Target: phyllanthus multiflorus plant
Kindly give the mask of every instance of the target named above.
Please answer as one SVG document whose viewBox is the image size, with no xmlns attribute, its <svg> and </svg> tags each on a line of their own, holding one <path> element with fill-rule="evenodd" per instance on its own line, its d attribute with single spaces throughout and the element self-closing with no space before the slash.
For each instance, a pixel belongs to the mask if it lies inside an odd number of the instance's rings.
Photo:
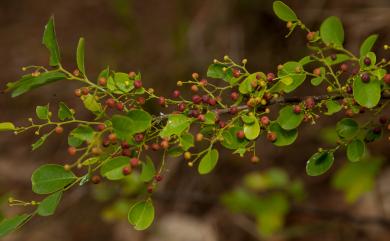
<svg viewBox="0 0 390 241">
<path fill-rule="evenodd" d="M 43 43 L 50 52 L 49 67 L 39 66 L 29 66 L 22 69 L 29 72 L 18 81 L 7 84 L 6 91 L 16 97 L 44 85 L 57 81 L 78 81 L 82 85 L 72 93 L 83 103 L 85 108 L 96 116 L 93 120 L 79 120 L 75 111 L 62 102 L 36 107 L 36 118 L 29 118 L 27 126 L 16 126 L 10 122 L 0 122 L 0 131 L 12 131 L 17 134 L 33 130 L 39 138 L 32 146 L 32 150 L 40 148 L 51 135 L 62 135 L 67 137 L 69 146 L 67 153 L 74 159 L 65 165 L 45 164 L 34 171 L 31 178 L 33 192 L 41 196 L 40 200 L 24 201 L 9 197 L 10 206 L 22 205 L 34 208 L 32 212 L 5 219 L 0 224 L 0 236 L 4 236 L 23 225 L 35 215 L 48 216 L 53 214 L 66 190 L 91 183 L 97 184 L 104 179 L 115 181 L 122 179 L 129 175 L 138 175 L 145 184 L 144 191 L 139 194 L 139 201 L 129 205 L 128 220 L 137 230 L 146 229 L 152 224 L 155 212 L 151 197 L 165 175 L 167 156 L 184 157 L 189 167 L 196 166 L 201 176 L 210 173 L 217 165 L 220 148 L 226 148 L 242 157 L 250 152 L 250 162 L 257 163 L 260 159 L 256 153 L 256 141 L 264 137 L 278 148 L 293 144 L 298 137 L 298 126 L 303 125 L 313 125 L 320 116 L 345 112 L 346 117 L 341 119 L 335 124 L 339 140 L 336 145 L 327 149 L 321 148 L 307 160 L 306 173 L 311 176 L 317 176 L 326 172 L 333 164 L 335 151 L 345 151 L 348 159 L 353 162 L 359 161 L 366 154 L 366 143 L 376 141 L 387 135 L 390 127 L 387 118 L 382 114 L 389 102 L 390 94 L 390 74 L 386 73 L 390 62 L 384 59 L 377 60 L 376 54 L 371 50 L 378 36 L 373 34 L 363 41 L 358 56 L 343 47 L 344 31 L 339 18 L 331 16 L 321 24 L 319 32 L 311 30 L 301 22 L 290 8 L 280 1 L 275 1 L 273 7 L 275 14 L 288 25 L 289 35 L 296 29 L 301 29 L 306 35 L 308 48 L 312 51 L 311 55 L 278 65 L 275 72 L 248 72 L 245 58 L 239 64 L 227 56 L 210 64 L 205 76 L 194 72 L 188 81 L 179 81 L 171 96 L 162 96 L 142 82 L 140 73 L 133 72 L 125 73 L 106 68 L 95 78 L 89 78 L 84 65 L 84 38 L 78 41 L 76 60 L 78 69 L 69 72 L 61 63 L 60 51 L 56 38 L 53 17 L 49 21 L 44 29 Z M 303 84 L 311 85 L 325 93 L 321 95 L 296 97 L 292 93 Z M 150 102 L 157 103 L 161 108 L 161 114 L 148 113 L 143 107 Z M 277 119 L 270 119 L 270 105 L 279 105 Z M 361 124 L 354 118 L 364 114 L 368 120 Z M 149 157 L 151 152 L 159 152 L 158 159 L 153 160 Z"/>
</svg>

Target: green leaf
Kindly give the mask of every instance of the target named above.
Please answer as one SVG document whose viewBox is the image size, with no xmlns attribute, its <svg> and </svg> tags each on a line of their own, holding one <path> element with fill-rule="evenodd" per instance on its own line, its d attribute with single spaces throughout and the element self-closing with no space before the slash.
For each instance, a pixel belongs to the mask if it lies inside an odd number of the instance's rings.
<svg viewBox="0 0 390 241">
<path fill-rule="evenodd" d="M 140 180 L 143 182 L 148 182 L 152 180 L 156 173 L 156 171 L 155 166 L 153 162 L 149 156 L 146 157 L 146 162 L 143 162 L 142 165 L 142 169 L 140 177 Z"/>
<path fill-rule="evenodd" d="M 257 82 L 257 80 L 256 76 L 261 73 L 253 73 L 247 77 L 240 83 L 239 88 L 239 92 L 243 94 L 248 94 L 252 92 L 253 91 L 252 82 L 255 81 Z"/>
<path fill-rule="evenodd" d="M 279 115 L 276 121 L 277 121 L 280 126 L 284 129 L 287 130 L 291 130 L 296 128 L 300 125 L 303 120 L 304 116 L 304 113 L 302 112 L 298 114 L 294 112 L 294 108 L 291 106 L 285 106 L 279 111 Z"/>
<path fill-rule="evenodd" d="M 278 76 L 279 78 L 284 80 L 284 83 L 280 81 L 276 84 L 281 84 L 280 89 L 289 94 L 291 92 L 300 86 L 304 81 L 306 77 L 306 75 L 301 64 L 298 62 L 291 61 L 284 64 L 283 63 L 283 68 L 278 71 Z M 297 73 L 297 69 L 300 69 L 301 71 Z M 291 80 L 292 78 L 292 82 L 290 82 Z M 287 79 L 285 78 L 290 77 Z M 278 85 L 273 85 L 276 86 Z"/>
<path fill-rule="evenodd" d="M 73 113 L 69 107 L 63 102 L 61 102 L 59 103 L 58 118 L 62 121 L 69 119 L 73 119 Z"/>
<path fill-rule="evenodd" d="M 71 131 L 68 138 L 68 144 L 71 146 L 79 147 L 84 141 L 87 142 L 91 142 L 94 137 L 94 131 L 90 126 L 86 125 L 81 125 Z"/>
<path fill-rule="evenodd" d="M 324 78 L 325 77 L 319 76 L 311 79 L 311 83 L 313 86 L 317 86 L 321 84 L 323 82 Z"/>
<path fill-rule="evenodd" d="M 45 27 L 44 33 L 43 35 L 42 44 L 44 44 L 49 51 L 50 53 L 50 62 L 49 62 L 51 66 L 59 66 L 60 64 L 60 52 L 57 41 L 56 37 L 55 28 L 54 17 L 52 16 L 49 20 Z"/>
<path fill-rule="evenodd" d="M 180 136 L 179 141 L 180 139 L 180 146 L 181 146 L 183 150 L 187 151 L 190 148 L 194 146 L 194 138 L 192 134 L 188 133 L 184 133 Z"/>
<path fill-rule="evenodd" d="M 245 146 L 249 143 L 247 139 L 238 139 L 236 135 L 237 131 L 241 130 L 243 128 L 236 126 L 233 127 L 228 129 L 225 129 L 222 134 L 223 140 L 221 143 L 224 147 L 232 150 L 236 150 L 237 149 L 247 147 Z"/>
<path fill-rule="evenodd" d="M 256 117 L 252 115 L 244 115 L 242 116 L 241 117 L 242 121 L 246 124 L 254 124 L 255 120 L 256 122 Z"/>
<path fill-rule="evenodd" d="M 24 224 L 31 216 L 32 215 L 25 214 L 21 214 L 23 215 L 18 215 L 12 218 L 8 219 L 4 219 L 0 224 L 0 237 L 3 237 L 14 231 Z"/>
<path fill-rule="evenodd" d="M 329 45 L 333 45 L 337 47 L 342 47 L 344 40 L 344 30 L 341 22 L 339 18 L 334 16 L 330 16 L 332 17 L 329 17 L 321 24 L 320 29 L 320 35 L 324 43 Z"/>
<path fill-rule="evenodd" d="M 292 9 L 281 1 L 275 1 L 273 4 L 273 10 L 277 17 L 284 21 L 288 22 L 289 21 L 296 21 L 298 20 L 296 15 Z"/>
<path fill-rule="evenodd" d="M 170 114 L 166 125 L 160 133 L 160 137 L 169 137 L 173 135 L 180 136 L 184 131 L 188 129 L 192 121 L 192 119 L 182 114 Z"/>
<path fill-rule="evenodd" d="M 42 200 L 37 209 L 37 213 L 41 216 L 49 216 L 54 214 L 57 207 L 61 199 L 63 191 L 59 191 L 48 196 L 44 199 Z"/>
<path fill-rule="evenodd" d="M 47 134 L 42 135 L 36 142 L 31 145 L 33 151 L 37 149 L 42 146 L 50 134 L 51 133 L 47 133 Z"/>
<path fill-rule="evenodd" d="M 51 164 L 46 164 L 36 169 L 32 175 L 31 179 L 32 185 L 32 189 L 35 193 L 40 194 L 49 194 L 61 190 L 68 185 L 75 181 L 78 178 L 70 171 L 65 170 L 63 166 L 59 165 Z"/>
<path fill-rule="evenodd" d="M 36 109 L 36 114 L 39 119 L 44 120 L 49 120 L 49 104 L 45 106 L 37 106 Z"/>
<path fill-rule="evenodd" d="M 377 58 L 375 53 L 373 52 L 368 52 L 365 56 L 361 56 L 359 60 L 359 63 L 361 67 L 364 71 L 364 69 L 369 69 L 374 66 L 375 66 Z M 370 59 L 371 61 L 371 63 L 368 67 L 364 62 L 364 60 L 366 57 Z"/>
<path fill-rule="evenodd" d="M 326 115 L 331 115 L 338 112 L 342 109 L 342 107 L 337 101 L 331 100 L 327 100 L 325 104 L 327 109 Z"/>
<path fill-rule="evenodd" d="M 358 76 L 354 79 L 353 88 L 353 95 L 357 103 L 362 106 L 369 108 L 373 108 L 373 107 L 377 106 L 381 98 L 381 85 L 379 80 L 373 76 L 369 76 L 371 77 L 371 79 L 369 83 L 365 83 L 362 81 L 360 76 Z"/>
<path fill-rule="evenodd" d="M 298 135 L 297 129 L 288 130 L 284 130 L 277 122 L 273 122 L 270 126 L 270 129 L 271 131 L 276 133 L 277 137 L 276 141 L 272 143 L 275 145 L 278 146 L 286 146 L 292 144 L 297 139 Z"/>
<path fill-rule="evenodd" d="M 223 68 L 227 66 L 226 65 L 220 64 L 211 64 L 208 68 L 207 73 L 207 77 L 218 79 L 222 79 L 229 82 L 233 77 L 232 70 L 231 68 L 228 68 L 224 73 Z"/>
<path fill-rule="evenodd" d="M 128 157 L 122 156 L 118 156 L 105 161 L 100 170 L 101 175 L 106 178 L 110 180 L 119 180 L 125 177 L 123 173 L 123 168 L 130 165 L 130 160 Z"/>
<path fill-rule="evenodd" d="M 128 215 L 128 222 L 133 225 L 136 230 L 144 230 L 148 228 L 153 222 L 155 214 L 155 212 L 153 204 L 150 198 L 148 200 L 135 203 L 129 210 Z"/>
<path fill-rule="evenodd" d="M 143 132 L 151 127 L 152 118 L 150 114 L 142 110 L 133 110 L 128 112 L 126 116 L 120 115 L 114 115 L 112 118 L 112 124 L 114 131 L 120 139 L 125 140 L 131 140 L 134 134 Z"/>
<path fill-rule="evenodd" d="M 82 96 L 81 98 L 83 102 L 84 106 L 84 107 L 96 115 L 99 116 L 103 110 L 102 106 L 101 105 L 96 99 L 94 95 L 89 94 L 85 96 Z"/>
<path fill-rule="evenodd" d="M 306 171 L 309 176 L 317 176 L 321 175 L 330 169 L 334 161 L 334 157 L 333 152 L 329 151 L 322 151 L 314 154 L 308 161 L 306 167 Z"/>
<path fill-rule="evenodd" d="M 373 34 L 366 38 L 360 47 L 360 56 L 366 56 L 371 50 L 377 40 L 378 36 L 377 34 Z"/>
<path fill-rule="evenodd" d="M 134 80 L 130 79 L 127 73 L 120 73 L 118 72 L 114 74 L 114 79 L 116 87 L 118 87 L 119 90 L 125 93 L 127 93 L 134 89 Z"/>
<path fill-rule="evenodd" d="M 354 136 L 358 131 L 359 130 L 359 126 L 357 122 L 355 120 L 348 118 L 344 118 L 337 123 L 336 128 L 337 134 L 342 138 L 350 138 Z"/>
<path fill-rule="evenodd" d="M 360 160 L 363 156 L 365 152 L 365 146 L 364 142 L 358 139 L 356 139 L 352 141 L 347 145 L 347 157 L 350 161 L 355 162 Z"/>
<path fill-rule="evenodd" d="M 257 138 L 259 136 L 260 132 L 260 126 L 258 121 L 256 117 L 255 116 L 251 116 L 253 117 L 253 123 L 251 124 L 244 124 L 244 128 L 243 128 L 245 136 L 248 140 L 253 140 Z"/>
<path fill-rule="evenodd" d="M 204 175 L 210 173 L 215 167 L 217 163 L 219 155 L 218 151 L 215 149 L 209 149 L 209 151 L 203 157 L 200 162 L 198 166 L 198 172 L 202 175 Z"/>
<path fill-rule="evenodd" d="M 66 75 L 61 72 L 54 70 L 55 71 L 50 71 L 42 73 L 38 76 L 35 77 L 30 74 L 28 75 L 24 75 L 19 81 L 13 82 L 7 84 L 8 90 L 12 91 L 12 97 L 16 97 L 21 95 L 31 90 L 50 83 L 54 82 L 58 80 L 65 79 Z"/>
<path fill-rule="evenodd" d="M 325 58 L 325 63 L 329 65 L 335 65 L 346 61 L 351 59 L 352 58 L 348 55 L 344 54 L 336 54 L 336 59 L 334 59 L 330 56 Z"/>
<path fill-rule="evenodd" d="M 205 117 L 204 124 L 210 125 L 214 125 L 215 124 L 216 116 L 215 112 L 211 111 L 209 112 L 208 112 L 203 116 Z"/>
<path fill-rule="evenodd" d="M 15 130 L 15 127 L 13 123 L 9 122 L 3 122 L 1 123 L 0 124 L 0 132 L 3 131 L 11 131 Z"/>
<path fill-rule="evenodd" d="M 77 64 L 78 69 L 85 75 L 85 64 L 84 60 L 85 56 L 85 42 L 84 38 L 80 38 L 78 43 L 77 50 L 76 58 Z"/>
</svg>

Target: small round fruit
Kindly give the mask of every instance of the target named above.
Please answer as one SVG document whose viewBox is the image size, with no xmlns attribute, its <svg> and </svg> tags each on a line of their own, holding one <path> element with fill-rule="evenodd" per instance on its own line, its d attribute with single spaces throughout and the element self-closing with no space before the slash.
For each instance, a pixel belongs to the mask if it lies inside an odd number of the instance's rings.
<svg viewBox="0 0 390 241">
<path fill-rule="evenodd" d="M 127 176 L 128 175 L 131 173 L 131 168 L 128 166 L 124 166 L 126 167 L 123 167 L 122 171 L 123 175 Z"/>
<path fill-rule="evenodd" d="M 384 78 L 384 82 L 388 85 L 390 85 L 390 73 L 386 74 L 385 74 Z"/>
<path fill-rule="evenodd" d="M 348 65 L 345 63 L 343 63 L 343 65 L 342 63 L 340 67 L 341 71 L 345 72 L 348 71 Z"/>
<path fill-rule="evenodd" d="M 75 147 L 69 147 L 68 150 L 67 149 L 69 155 L 74 156 L 75 155 L 77 151 Z"/>
<path fill-rule="evenodd" d="M 239 97 L 239 96 L 238 92 L 234 91 L 232 92 L 231 92 L 230 96 L 231 100 L 236 101 Z"/>
<path fill-rule="evenodd" d="M 89 88 L 87 87 L 82 87 L 81 90 L 82 95 L 88 95 L 89 93 Z"/>
<path fill-rule="evenodd" d="M 194 95 L 192 98 L 192 102 L 195 104 L 200 104 L 202 102 L 202 98 L 198 95 Z"/>
<path fill-rule="evenodd" d="M 264 126 L 268 126 L 270 124 L 270 120 L 268 116 L 262 116 L 260 120 L 261 124 Z"/>
<path fill-rule="evenodd" d="M 165 106 L 166 102 L 166 101 L 165 97 L 161 96 L 158 98 L 158 104 L 162 106 Z"/>
<path fill-rule="evenodd" d="M 141 133 L 139 133 L 134 136 L 134 140 L 137 142 L 142 142 L 144 139 L 144 135 Z"/>
<path fill-rule="evenodd" d="M 240 70 L 235 68 L 234 70 L 233 68 L 232 74 L 233 72 L 233 77 L 238 78 L 240 77 L 241 73 L 241 71 Z"/>
<path fill-rule="evenodd" d="M 74 94 L 76 97 L 80 97 L 82 94 L 80 89 L 75 89 Z"/>
<path fill-rule="evenodd" d="M 195 140 L 199 142 L 203 140 L 204 137 L 202 133 L 197 133 L 195 137 Z"/>
<path fill-rule="evenodd" d="M 191 159 L 192 154 L 190 152 L 186 151 L 183 156 L 185 156 L 183 157 L 187 160 Z"/>
<path fill-rule="evenodd" d="M 321 74 L 321 69 L 320 68 L 316 68 L 313 70 L 313 74 L 317 76 L 320 76 Z"/>
<path fill-rule="evenodd" d="M 301 112 L 301 106 L 299 105 L 294 105 L 293 108 L 293 112 L 297 114 L 300 114 Z"/>
<path fill-rule="evenodd" d="M 307 40 L 309 41 L 313 41 L 315 38 L 316 33 L 314 32 L 308 32 L 306 36 Z"/>
<path fill-rule="evenodd" d="M 96 130 L 100 132 L 104 130 L 106 128 L 105 124 L 101 123 L 102 124 L 99 124 L 96 126 Z"/>
<path fill-rule="evenodd" d="M 104 77 L 100 77 L 98 81 L 99 85 L 104 86 L 107 84 L 107 79 Z"/>
<path fill-rule="evenodd" d="M 160 146 L 164 149 L 168 149 L 169 145 L 169 144 L 168 140 L 165 140 L 165 139 L 161 141 Z"/>
<path fill-rule="evenodd" d="M 109 141 L 112 143 L 116 142 L 117 138 L 116 134 L 114 133 L 110 133 L 108 136 Z"/>
<path fill-rule="evenodd" d="M 365 57 L 363 61 L 366 66 L 370 66 L 371 64 L 371 59 L 369 57 Z"/>
<path fill-rule="evenodd" d="M 96 175 L 92 176 L 91 180 L 93 184 L 99 184 L 101 181 L 101 177 L 99 175 Z"/>
<path fill-rule="evenodd" d="M 172 94 L 173 99 L 174 98 L 178 98 L 180 95 L 180 91 L 178 90 L 174 90 Z"/>
<path fill-rule="evenodd" d="M 364 73 L 361 75 L 361 79 L 364 83 L 368 83 L 370 80 L 370 75 L 368 73 Z"/>
<path fill-rule="evenodd" d="M 106 105 L 111 108 L 114 108 L 116 104 L 116 101 L 112 98 L 108 98 L 105 102 Z"/>
<path fill-rule="evenodd" d="M 59 126 L 58 125 L 55 129 L 55 133 L 58 134 L 62 134 L 64 130 L 63 127 Z"/>
<path fill-rule="evenodd" d="M 196 85 L 192 85 L 191 87 L 191 91 L 194 92 L 194 93 L 199 91 L 199 89 Z"/>
<path fill-rule="evenodd" d="M 137 89 L 141 88 L 143 85 L 141 80 L 135 80 L 134 83 L 134 87 Z"/>
<path fill-rule="evenodd" d="M 255 155 L 251 157 L 250 161 L 253 163 L 258 163 L 260 160 L 258 156 Z"/>
<path fill-rule="evenodd" d="M 160 182 L 164 179 L 163 178 L 161 175 L 157 174 L 154 178 L 156 182 Z"/>
<path fill-rule="evenodd" d="M 240 130 L 236 132 L 236 137 L 239 139 L 244 139 L 245 138 L 245 134 L 243 130 Z"/>
<path fill-rule="evenodd" d="M 276 133 L 272 132 L 268 132 L 267 135 L 267 139 L 271 142 L 275 142 L 277 138 L 277 137 Z"/>
<path fill-rule="evenodd" d="M 313 97 L 307 97 L 305 100 L 305 106 L 307 109 L 311 109 L 314 108 L 315 104 L 315 101 Z"/>
<path fill-rule="evenodd" d="M 134 157 L 135 158 L 131 158 L 130 160 L 130 164 L 132 167 L 136 167 L 140 164 L 140 160 L 139 159 Z"/>
<path fill-rule="evenodd" d="M 156 143 L 152 143 L 154 144 L 151 144 L 151 149 L 154 151 L 158 151 L 160 149 L 160 145 Z"/>
<path fill-rule="evenodd" d="M 119 111 L 123 111 L 124 109 L 124 104 L 122 102 L 118 102 L 117 104 L 116 102 L 116 109 Z"/>
</svg>

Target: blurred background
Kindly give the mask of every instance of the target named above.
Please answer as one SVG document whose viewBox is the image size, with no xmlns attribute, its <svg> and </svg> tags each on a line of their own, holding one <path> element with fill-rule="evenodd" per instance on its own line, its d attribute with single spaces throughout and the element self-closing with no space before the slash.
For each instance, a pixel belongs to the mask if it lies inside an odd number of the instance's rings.
<svg viewBox="0 0 390 241">
<path fill-rule="evenodd" d="M 251 165 L 249 155 L 242 159 L 223 150 L 217 169 L 210 175 L 200 176 L 180 159 L 169 159 L 169 173 L 155 195 L 157 215 L 154 225 L 145 232 L 135 232 L 126 220 L 128 205 L 139 185 L 136 179 L 130 178 L 118 184 L 87 185 L 67 193 L 56 214 L 46 218 L 36 217 L 19 231 L 4 239 L 8 241 L 79 241 L 83 240 L 106 241 L 194 241 L 305 240 L 390 240 L 390 193 L 389 142 L 385 139 L 370 145 L 370 156 L 360 163 L 350 165 L 342 153 L 338 155 L 331 171 L 320 177 L 308 177 L 305 173 L 305 162 L 318 147 L 328 145 L 335 139 L 331 127 L 335 119 L 324 117 L 315 126 L 303 125 L 298 140 L 294 145 L 280 149 L 262 141 L 257 145 L 261 161 L 258 165 Z M 50 15 L 55 15 L 57 36 L 61 49 L 64 66 L 71 70 L 75 68 L 75 53 L 78 37 L 86 37 L 86 66 L 89 76 L 95 76 L 108 65 L 113 69 L 125 72 L 141 71 L 145 87 L 153 87 L 158 93 L 167 94 L 175 87 L 176 81 L 188 79 L 192 72 L 206 73 L 207 67 L 214 58 L 221 58 L 226 54 L 237 60 L 247 57 L 249 71 L 274 71 L 279 63 L 299 59 L 308 53 L 305 47 L 305 34 L 298 30 L 288 39 L 283 38 L 287 31 L 284 24 L 273 15 L 271 0 L 143 0 L 73 0 L 61 1 L 39 0 L 1 0 L 0 5 L 0 89 L 8 82 L 16 80 L 22 75 L 21 67 L 29 65 L 48 65 L 48 53 L 41 43 L 43 28 Z M 330 15 L 340 16 L 346 30 L 346 47 L 356 53 L 361 42 L 372 33 L 380 34 L 376 47 L 379 57 L 387 57 L 380 46 L 390 41 L 390 0 L 285 0 L 309 28 L 317 30 L 323 19 Z M 30 177 L 33 170 L 43 163 L 66 163 L 66 137 L 51 137 L 45 146 L 32 153 L 29 146 L 36 138 L 33 133 L 17 136 L 2 133 L 0 137 L 0 196 L 3 201 L 10 195 L 25 199 L 38 198 L 31 194 Z M 55 109 L 60 100 L 79 111 L 79 118 L 92 118 L 89 114 L 81 112 L 82 103 L 72 95 L 78 84 L 58 82 L 14 99 L 4 94 L 0 94 L 0 121 L 13 121 L 18 124 L 27 124 L 27 118 L 34 115 L 35 105 L 45 105 L 50 102 Z M 7 203 L 2 201 L 2 215 L 9 216 L 21 210 L 7 207 Z M 260 215 L 252 215 L 251 204 L 263 209 Z M 297 94 L 311 93 L 309 86 L 302 86 Z"/>
</svg>

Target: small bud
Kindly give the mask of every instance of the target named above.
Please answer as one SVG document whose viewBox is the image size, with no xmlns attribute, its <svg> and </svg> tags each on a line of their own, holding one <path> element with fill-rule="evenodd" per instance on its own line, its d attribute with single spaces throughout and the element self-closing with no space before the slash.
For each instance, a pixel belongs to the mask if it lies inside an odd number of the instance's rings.
<svg viewBox="0 0 390 241">
<path fill-rule="evenodd" d="M 181 81 L 177 81 L 177 86 L 179 86 L 179 87 L 183 85 L 183 82 Z"/>
</svg>

